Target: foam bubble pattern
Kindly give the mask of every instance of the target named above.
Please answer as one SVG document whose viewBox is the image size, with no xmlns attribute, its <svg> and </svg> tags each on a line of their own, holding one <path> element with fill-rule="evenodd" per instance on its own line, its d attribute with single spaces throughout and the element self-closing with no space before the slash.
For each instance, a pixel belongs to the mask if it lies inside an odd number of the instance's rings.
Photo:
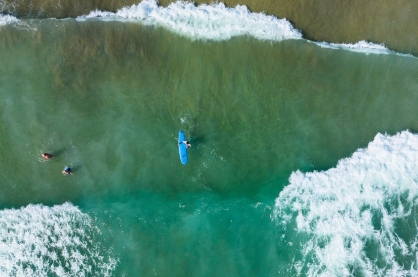
<svg viewBox="0 0 418 277">
<path fill-rule="evenodd" d="M 31 205 L 18 209 L 8 209 L 0 211 L 0 276 L 110 276 L 117 265 L 117 259 L 110 256 L 110 251 L 102 248 L 96 238 L 100 233 L 97 227 L 93 225 L 91 218 L 86 214 L 82 213 L 78 208 L 68 203 L 49 207 L 41 205 Z"/>
<path fill-rule="evenodd" d="M 14 23 L 19 21 L 16 17 L 8 15 L 1 15 L 0 13 L 0 26 L 3 26 L 9 24 Z"/>
<path fill-rule="evenodd" d="M 287 232 L 283 239 L 301 242 L 300 257 L 295 259 L 293 266 L 295 271 L 299 274 L 310 276 L 418 276 L 417 264 L 418 252 L 417 224 L 415 219 L 418 203 L 418 136 L 407 131 L 392 136 L 378 134 L 366 149 L 359 149 L 351 157 L 340 160 L 335 168 L 324 171 L 303 173 L 299 171 L 292 173 L 289 185 L 285 187 L 276 200 L 274 214 L 275 221 L 283 229 L 295 229 L 295 232 Z"/>
<path fill-rule="evenodd" d="M 149 25 L 162 26 L 178 34 L 197 40 L 227 40 L 233 37 L 247 35 L 262 40 L 280 41 L 287 39 L 302 39 L 301 33 L 292 26 L 289 21 L 260 13 L 251 13 L 246 6 L 238 5 L 234 8 L 228 8 L 222 3 L 208 5 L 204 4 L 196 6 L 192 3 L 180 1 L 172 3 L 167 7 L 160 7 L 155 0 L 145 0 L 138 4 L 123 8 L 114 13 L 110 12 L 94 11 L 85 16 L 78 17 L 78 20 L 83 20 L 91 18 L 101 18 L 105 20 L 139 20 Z"/>
</svg>

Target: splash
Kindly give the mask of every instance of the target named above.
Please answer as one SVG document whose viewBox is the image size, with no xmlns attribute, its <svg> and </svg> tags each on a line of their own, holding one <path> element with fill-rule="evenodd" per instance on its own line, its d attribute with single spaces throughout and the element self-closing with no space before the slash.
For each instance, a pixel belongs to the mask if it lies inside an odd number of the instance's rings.
<svg viewBox="0 0 418 277">
<path fill-rule="evenodd" d="M 8 15 L 4 15 L 0 14 L 0 26 L 8 25 L 9 24 L 19 22 L 19 21 L 16 17 Z"/>
<path fill-rule="evenodd" d="M 247 35 L 262 40 L 279 41 L 289 39 L 302 39 L 301 33 L 292 26 L 289 21 L 260 13 L 251 13 L 246 6 L 238 5 L 234 8 L 228 8 L 222 3 L 196 6 L 192 3 L 180 1 L 171 4 L 167 7 L 160 7 L 155 0 L 146 0 L 141 3 L 120 9 L 116 13 L 99 11 L 96 10 L 85 16 L 78 17 L 77 20 L 84 20 L 94 18 L 99 18 L 103 20 L 137 20 L 149 25 L 160 26 L 164 27 L 176 33 L 195 40 L 218 40 L 216 41 L 228 40 L 234 37 Z"/>
<path fill-rule="evenodd" d="M 110 276 L 117 264 L 117 260 L 110 255 L 109 251 L 102 248 L 96 238 L 100 233 L 97 227 L 93 225 L 91 218 L 69 203 L 50 207 L 39 205 L 32 205 L 19 209 L 9 209 L 0 211 L 0 276 Z"/>
<path fill-rule="evenodd" d="M 274 216 L 276 223 L 284 229 L 295 229 L 295 232 L 290 232 L 282 239 L 300 243 L 301 248 L 293 264 L 294 271 L 298 274 L 310 276 L 417 276 L 418 243 L 417 224 L 415 217 L 418 205 L 418 135 L 405 131 L 394 136 L 378 134 L 366 149 L 358 149 L 352 157 L 341 160 L 336 167 L 326 171 L 303 173 L 298 171 L 291 175 L 289 184 L 280 194 L 276 201 Z"/>
</svg>

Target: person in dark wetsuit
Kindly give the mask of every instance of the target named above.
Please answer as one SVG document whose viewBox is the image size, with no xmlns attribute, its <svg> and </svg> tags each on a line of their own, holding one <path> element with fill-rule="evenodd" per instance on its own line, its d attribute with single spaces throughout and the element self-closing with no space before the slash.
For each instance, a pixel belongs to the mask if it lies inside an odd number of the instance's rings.
<svg viewBox="0 0 418 277">
<path fill-rule="evenodd" d="M 54 156 L 51 154 L 47 153 L 43 153 L 42 156 L 44 159 L 45 160 L 49 160 L 53 158 Z"/>
<path fill-rule="evenodd" d="M 182 142 L 183 143 L 186 145 L 186 149 L 187 148 L 191 147 L 191 143 L 190 145 L 189 141 L 185 140 L 181 142 L 180 141 L 179 146 Z"/>
<path fill-rule="evenodd" d="M 73 173 L 70 167 L 66 166 L 62 172 L 62 174 L 67 175 L 73 175 Z"/>
</svg>

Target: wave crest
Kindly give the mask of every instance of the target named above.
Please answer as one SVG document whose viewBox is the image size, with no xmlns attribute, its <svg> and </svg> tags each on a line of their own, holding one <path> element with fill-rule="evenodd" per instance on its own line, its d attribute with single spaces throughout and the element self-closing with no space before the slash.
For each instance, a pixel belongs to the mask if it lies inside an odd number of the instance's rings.
<svg viewBox="0 0 418 277">
<path fill-rule="evenodd" d="M 292 238 L 283 238 L 301 242 L 300 257 L 293 265 L 295 271 L 311 276 L 396 276 L 417 275 L 418 235 L 415 214 L 417 208 L 418 190 L 418 136 L 406 131 L 393 136 L 378 134 L 366 149 L 358 149 L 352 157 L 341 160 L 336 167 L 326 171 L 303 173 L 298 171 L 291 175 L 289 184 L 280 194 L 276 201 L 274 214 L 276 222 L 284 228 L 294 228 L 298 232 L 289 234 Z"/>
<path fill-rule="evenodd" d="M 146 24 L 160 26 L 167 28 L 178 34 L 197 40 L 227 40 L 233 37 L 247 35 L 262 40 L 266 40 L 279 41 L 287 39 L 302 39 L 301 33 L 292 26 L 289 21 L 260 13 L 251 13 L 246 6 L 239 5 L 234 8 L 228 8 L 223 3 L 206 5 L 206 4 L 196 6 L 192 3 L 180 1 L 171 4 L 167 7 L 160 7 L 155 0 L 146 0 L 141 3 L 120 9 L 116 13 L 99 11 L 96 10 L 85 16 L 78 17 L 77 20 L 83 20 L 95 18 L 99 18 L 103 20 L 138 20 Z"/>
<path fill-rule="evenodd" d="M 339 43 L 341 44 L 336 43 L 320 42 L 315 42 L 309 41 L 321 47 L 325 48 L 336 49 L 340 49 L 355 52 L 367 54 L 383 54 L 387 55 L 391 54 L 408 57 L 414 57 L 410 54 L 404 54 L 396 52 L 387 48 L 383 43 L 381 44 L 377 44 L 369 42 L 363 40 L 353 44 L 347 43 Z"/>
<path fill-rule="evenodd" d="M 18 209 L 8 209 L 0 211 L 0 275 L 7 276 L 110 276 L 117 264 L 117 260 L 111 256 L 109 251 L 102 248 L 96 239 L 100 232 L 96 226 L 94 226 L 90 217 L 71 204 L 66 204 L 49 207 L 38 205 L 31 205 Z"/>
<path fill-rule="evenodd" d="M 0 26 L 2 26 L 13 23 L 18 22 L 20 21 L 16 18 L 16 17 L 8 15 L 1 15 L 0 13 Z"/>
</svg>

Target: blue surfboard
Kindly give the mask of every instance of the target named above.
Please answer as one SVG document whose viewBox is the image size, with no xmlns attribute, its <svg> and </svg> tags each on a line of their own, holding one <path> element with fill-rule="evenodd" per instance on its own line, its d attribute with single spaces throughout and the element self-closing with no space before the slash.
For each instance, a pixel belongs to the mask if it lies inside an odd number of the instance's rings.
<svg viewBox="0 0 418 277">
<path fill-rule="evenodd" d="M 187 151 L 186 145 L 182 142 L 186 139 L 185 138 L 184 134 L 182 130 L 180 130 L 178 136 L 178 143 L 180 159 L 182 163 L 183 164 L 187 164 L 188 160 Z"/>
</svg>

